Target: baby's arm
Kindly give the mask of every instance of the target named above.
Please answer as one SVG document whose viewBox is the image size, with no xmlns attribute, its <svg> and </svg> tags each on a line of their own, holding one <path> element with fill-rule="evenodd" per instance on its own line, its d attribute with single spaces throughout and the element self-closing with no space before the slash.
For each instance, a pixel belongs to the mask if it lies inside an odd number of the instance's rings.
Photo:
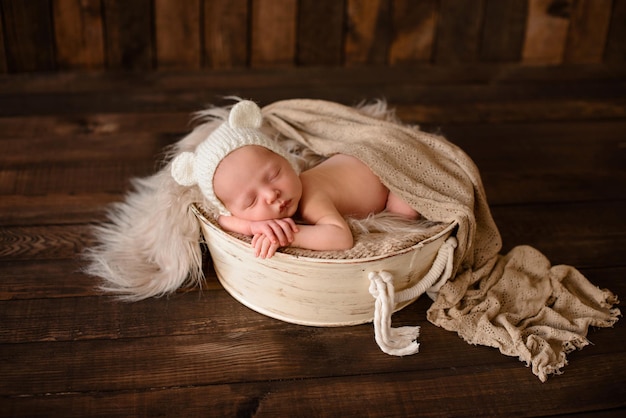
<svg viewBox="0 0 626 418">
<path fill-rule="evenodd" d="M 311 199 L 306 199 L 300 207 L 303 220 L 309 224 L 297 225 L 291 218 L 276 219 L 263 221 L 251 221 L 232 216 L 219 216 L 218 223 L 224 230 L 253 236 L 252 245 L 255 249 L 255 256 L 263 258 L 272 257 L 278 248 L 289 245 L 312 250 L 345 250 L 350 248 L 354 245 L 352 233 L 343 217 L 336 208 L 331 200 L 320 194 Z"/>
<path fill-rule="evenodd" d="M 320 222 L 314 225 L 299 225 L 293 240 L 289 244 L 295 247 L 304 248 L 314 250 L 344 250 L 353 247 L 353 236 L 343 218 L 338 219 L 332 218 L 320 219 Z M 275 240 L 270 239 L 267 235 L 261 233 L 254 235 L 251 243 L 255 250 L 255 256 L 263 258 L 271 258 L 279 248 L 286 245 L 280 244 Z M 339 223 L 334 221 L 339 219 Z"/>
<path fill-rule="evenodd" d="M 346 221 L 336 208 L 334 204 L 330 199 L 323 195 L 318 195 L 304 201 L 301 207 L 301 212 L 303 219 L 308 223 L 305 225 L 299 225 L 299 231 L 295 234 L 292 246 L 315 250 L 346 250 L 352 248 L 354 241 L 352 233 Z"/>
<path fill-rule="evenodd" d="M 252 221 L 232 216 L 219 216 L 218 221 L 219 226 L 226 231 L 240 233 L 245 235 L 254 236 L 263 235 L 272 243 L 284 246 L 291 244 L 294 239 L 294 234 L 300 229 L 291 218 L 274 219 L 259 221 Z"/>
</svg>

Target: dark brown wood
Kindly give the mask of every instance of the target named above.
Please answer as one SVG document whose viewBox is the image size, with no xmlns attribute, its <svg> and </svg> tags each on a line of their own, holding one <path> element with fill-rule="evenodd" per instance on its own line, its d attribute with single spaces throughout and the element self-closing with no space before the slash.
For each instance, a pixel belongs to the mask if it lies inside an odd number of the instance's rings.
<svg viewBox="0 0 626 418">
<path fill-rule="evenodd" d="M 94 0 L 84 1 L 74 0 L 70 1 L 54 0 L 52 4 L 56 47 L 56 61 L 59 68 L 64 70 L 71 69 L 92 69 L 103 68 L 104 62 L 104 38 L 101 10 L 101 0 Z"/>
<path fill-rule="evenodd" d="M 435 67 L 480 62 L 504 62 L 554 66 L 569 63 L 578 65 L 624 63 L 624 0 L 339 0 L 335 1 L 293 0 L 196 0 L 181 2 L 170 0 L 137 0 L 132 2 L 116 0 L 2 0 L 0 27 L 0 73 L 20 73 L 57 71 L 182 70 L 251 68 L 337 67 L 375 65 L 384 68 L 432 63 Z"/>
<path fill-rule="evenodd" d="M 572 10 L 572 4 L 573 0 L 556 1 L 552 0 L 529 0 L 528 17 L 522 57 L 522 61 L 526 63 L 535 65 L 539 64 L 543 65 L 548 64 L 553 65 L 562 63 Z"/>
<path fill-rule="evenodd" d="M 6 226 L 26 225 L 41 222 L 45 219 L 45 223 L 56 224 L 69 224 L 78 222 L 85 223 L 98 219 L 105 220 L 105 206 L 115 201 L 121 201 L 123 196 L 110 193 L 104 193 L 82 194 L 76 195 L 71 192 L 64 191 L 63 193 L 54 193 L 48 192 L 45 196 L 37 195 L 3 195 L 0 204 L 0 222 Z M 125 188 L 129 185 L 125 180 L 119 188 Z"/>
<path fill-rule="evenodd" d="M 6 55 L 6 51 L 4 37 L 5 39 L 4 32 L 4 28 L 3 17 L 4 13 L 0 7 L 0 73 L 6 73 L 8 70 Z"/>
<path fill-rule="evenodd" d="M 297 2 L 293 0 L 252 0 L 251 53 L 250 61 L 252 67 L 289 67 L 294 65 L 296 53 L 296 38 Z"/>
<path fill-rule="evenodd" d="M 51 0 L 35 0 L 26 2 L 19 0 L 2 0 L 1 4 L 3 17 L 4 38 L 7 66 L 10 72 L 52 71 L 56 69 L 54 53 L 54 38 L 52 24 Z"/>
<path fill-rule="evenodd" d="M 201 416 L 209 410 L 219 416 L 277 416 L 296 413 L 302 416 L 330 416 L 335 413 L 345 416 L 357 416 L 355 412 L 371 416 L 404 417 L 416 413 L 433 416 L 464 416 L 467 412 L 467 405 L 475 404 L 477 398 L 493 396 L 490 401 L 481 404 L 482 410 L 494 415 L 527 415 L 527 402 L 522 402 L 516 393 L 543 403 L 546 399 L 541 387 L 502 394 L 509 386 L 510 380 L 520 377 L 520 372 L 498 374 L 497 391 L 491 392 L 484 384 L 494 374 L 484 370 L 460 370 L 455 376 L 451 376 L 441 385 L 432 386 L 437 377 L 436 373 L 416 373 L 404 376 L 398 381 L 383 378 L 371 379 L 360 377 L 349 379 L 332 379 L 325 384 L 317 381 L 303 381 L 295 387 L 291 382 L 273 382 L 263 385 L 218 385 L 160 390 L 133 393 L 132 398 L 114 393 L 95 397 L 82 395 L 51 396 L 45 401 L 36 398 L 30 401 L 16 399 L 9 410 L 19 415 L 46 413 L 61 413 L 65 416 L 81 417 L 76 411 L 93 409 L 100 404 L 103 415 L 124 417 L 131 408 L 139 415 Z M 576 394 L 582 387 L 573 382 L 560 386 L 559 406 L 550 411 L 571 411 L 589 399 L 578 398 Z M 600 377 L 583 383 L 608 390 L 607 396 L 623 396 L 623 391 L 606 385 Z M 455 400 L 445 388 L 457 388 L 467 386 L 472 386 L 459 400 Z M 376 404 L 368 400 L 383 391 L 389 394 L 389 405 Z M 494 398 L 514 398 L 515 403 L 497 402 Z M 419 399 L 415 387 L 424 387 L 424 399 Z M 619 416 L 624 410 L 616 409 L 606 417 Z M 566 395 L 576 399 L 575 403 L 566 403 Z M 326 405 L 335 405 L 332 414 Z M 580 416 L 605 416 L 593 414 L 584 414 Z M 587 410 L 593 411 L 594 404 L 590 404 Z M 319 396 L 325 396 L 321 402 Z"/>
<path fill-rule="evenodd" d="M 82 247 L 92 242 L 90 229 L 87 225 L 82 224 L 78 225 L 63 225 L 3 227 L 0 239 L 2 246 L 0 250 L 0 260 L 55 259 L 71 258 L 79 256 Z"/>
<path fill-rule="evenodd" d="M 145 176 L 153 174 L 158 165 L 154 161 L 120 160 L 114 160 L 110 162 L 63 163 L 38 165 L 27 167 L 19 166 L 2 168 L 1 173 L 3 180 L 0 190 L 0 195 L 6 196 L 14 194 L 24 196 L 21 204 L 16 201 L 12 203 L 28 205 L 27 200 L 40 198 L 44 195 L 51 195 L 53 199 L 56 194 L 64 194 L 106 193 L 112 195 L 112 199 L 126 190 L 130 185 L 129 179 L 138 176 Z M 55 204 L 48 201 L 39 200 L 39 204 L 46 206 L 54 206 Z M 5 212 L 5 216 L 14 215 Z M 35 211 L 40 210 L 33 207 Z"/>
<path fill-rule="evenodd" d="M 390 0 L 348 0 L 347 7 L 347 30 L 345 46 L 345 64 L 349 66 L 356 65 L 385 65 L 388 61 L 389 48 L 391 37 L 390 29 L 391 13 Z"/>
<path fill-rule="evenodd" d="M 441 133 L 472 156 L 479 169 L 506 252 L 515 246 L 529 244 L 543 252 L 553 264 L 574 264 L 594 285 L 611 290 L 623 299 L 626 289 L 623 250 L 626 246 L 625 190 L 626 70 L 620 66 L 575 65 L 531 67 L 486 63 L 463 66 L 398 66 L 383 68 L 322 68 L 116 74 L 37 74 L 0 76 L 0 342 L 0 415 L 7 416 L 359 416 L 622 416 L 626 410 L 626 327 L 622 318 L 612 329 L 589 329 L 590 346 L 569 354 L 564 373 L 541 383 L 520 360 L 500 354 L 496 348 L 472 345 L 425 320 L 431 301 L 424 296 L 392 317 L 395 326 L 420 324 L 420 353 L 399 359 L 382 353 L 375 343 L 371 323 L 352 327 L 318 328 L 288 324 L 254 312 L 232 298 L 221 286 L 207 255 L 203 288 L 182 289 L 171 297 L 124 303 L 98 290 L 99 280 L 84 273 L 82 254 L 93 243 L 92 226 L 103 219 L 107 205 L 122 200 L 132 177 L 149 175 L 159 168 L 163 149 L 189 132 L 191 112 L 208 102 L 221 103 L 217 92 L 243 92 L 263 103 L 302 95 L 345 101 L 349 105 L 384 92 L 403 120 L 423 123 L 423 129 Z"/>
<path fill-rule="evenodd" d="M 484 0 L 441 0 L 440 17 L 436 37 L 435 63 L 440 64 L 458 64 L 476 62 L 479 57 L 480 35 L 483 16 Z"/>
<path fill-rule="evenodd" d="M 249 30 L 248 26 L 249 16 L 249 2 L 245 0 L 203 0 L 204 43 L 203 47 L 204 53 L 204 67 L 219 69 L 244 67 L 248 65 L 249 47 Z"/>
<path fill-rule="evenodd" d="M 398 108 L 399 112 L 409 120 L 417 123 L 438 124 L 461 124 L 478 120 L 485 123 L 505 120 L 511 122 L 517 122 L 532 118 L 542 121 L 553 121 L 564 120 L 565 115 L 578 115 L 582 118 L 591 118 L 606 119 L 621 118 L 624 113 L 624 100 L 620 99 L 614 100 L 587 100 L 581 101 L 572 99 L 556 101 L 533 100 L 499 103 L 490 102 L 464 103 L 456 105 L 424 104 L 402 106 Z"/>
<path fill-rule="evenodd" d="M 416 2 L 409 0 L 395 0 L 392 4 L 393 21 L 392 26 L 394 30 L 389 53 L 389 59 L 390 65 L 411 64 L 422 62 L 430 62 L 433 54 L 438 15 L 439 0 L 431 0 Z"/>
<path fill-rule="evenodd" d="M 425 65 L 418 68 L 399 67 L 334 69 L 310 68 L 291 70 L 265 70 L 206 73 L 153 73 L 149 75 L 133 75 L 121 78 L 106 74 L 90 75 L 83 79 L 75 74 L 34 77 L 0 78 L 0 87 L 6 94 L 0 95 L 0 113 L 8 116 L 32 113 L 70 118 L 77 114 L 92 113 L 118 113 L 122 111 L 190 113 L 211 104 L 226 104 L 225 95 L 236 95 L 253 98 L 262 104 L 281 99 L 296 97 L 328 99 L 350 104 L 374 98 L 385 98 L 402 112 L 403 117 L 412 122 L 442 124 L 484 121 L 520 121 L 530 118 L 537 120 L 566 120 L 576 115 L 582 118 L 613 119 L 621 117 L 625 113 L 624 100 L 626 87 L 622 82 L 626 70 L 620 67 L 565 67 L 558 69 L 549 67 L 487 66 L 483 65 L 446 67 Z M 185 129 L 171 133 L 170 141 L 174 141 Z M 160 133 L 160 143 L 165 144 L 169 139 Z M 112 126 L 99 127 L 92 129 L 116 129 Z M 57 106 L 61 96 L 65 106 Z M 115 89 L 116 95 L 108 94 Z"/>
<path fill-rule="evenodd" d="M 298 4 L 297 39 L 297 64 L 307 66 L 342 66 L 344 37 L 345 5 L 345 0 L 329 1 L 307 0 L 300 0 Z"/>
<path fill-rule="evenodd" d="M 574 5 L 564 56 L 564 62 L 587 63 L 602 62 L 609 27 L 612 5 L 612 1 L 606 0 L 595 1 L 583 0 L 579 0 Z"/>
<path fill-rule="evenodd" d="M 142 98 L 144 103 L 160 102 L 163 93 L 176 94 L 176 100 L 172 100 L 167 112 L 172 112 L 177 106 L 178 101 L 193 94 L 198 95 L 193 89 L 237 92 L 237 89 L 258 90 L 261 95 L 265 89 L 274 89 L 281 85 L 290 89 L 297 89 L 304 85 L 311 85 L 315 88 L 323 88 L 325 84 L 334 88 L 347 84 L 353 91 L 360 88 L 379 89 L 388 85 L 403 84 L 411 88 L 417 87 L 470 86 L 522 84 L 550 86 L 562 84 L 561 91 L 571 91 L 579 86 L 604 85 L 604 90 L 613 85 L 620 86 L 626 78 L 626 67 L 622 65 L 605 66 L 597 65 L 528 66 L 516 64 L 475 63 L 461 66 L 447 66 L 425 65 L 406 67 L 382 68 L 378 67 L 273 69 L 185 72 L 148 72 L 126 73 L 122 76 L 113 72 L 95 73 L 66 72 L 62 73 L 6 75 L 0 76 L 0 98 L 22 95 L 32 103 L 30 109 L 35 110 L 37 98 L 50 94 L 66 94 L 71 91 L 76 95 L 103 95 L 99 99 L 106 101 L 111 91 L 122 92 L 129 90 L 154 93 Z M 10 109 L 6 107 L 1 115 L 15 115 L 20 113 L 20 109 Z M 50 114 L 46 107 L 42 107 L 37 114 Z M 79 110 L 72 110 L 71 115 L 85 114 Z M 215 103 L 221 97 L 211 96 L 211 103 Z M 101 111 L 97 113 L 125 113 L 119 111 Z M 420 96 L 414 96 L 411 101 L 419 100 Z M 125 103 L 116 103 L 121 107 Z M 64 113 L 58 109 L 57 114 Z M 507 98 L 501 97 L 500 102 Z"/>
<path fill-rule="evenodd" d="M 502 62 L 518 62 L 521 58 L 522 46 L 526 27 L 528 3 L 527 0 L 487 0 L 485 4 L 485 10 L 481 43 L 480 50 L 480 58 L 485 61 Z"/>
<path fill-rule="evenodd" d="M 130 2 L 122 0 L 103 0 L 106 54 L 106 68 L 113 70 L 148 70 L 154 68 L 154 54 L 153 50 L 154 44 L 152 22 L 153 9 L 151 0 L 141 0 Z"/>
<path fill-rule="evenodd" d="M 200 0 L 190 0 L 182 2 L 174 2 L 167 0 L 155 0 L 154 5 L 154 22 L 157 68 L 166 70 L 185 69 L 199 69 L 201 64 L 200 27 Z"/>
<path fill-rule="evenodd" d="M 613 5 L 607 42 L 604 57 L 606 62 L 613 63 L 619 63 L 623 64 L 626 60 L 626 25 L 624 25 L 624 21 L 626 21 L 626 0 L 614 0 Z"/>
<path fill-rule="evenodd" d="M 104 160 L 108 156 L 112 159 L 120 159 L 119 152 L 120 147 L 128 150 L 122 158 L 128 160 L 135 160 L 139 157 L 151 156 L 156 159 L 162 152 L 164 147 L 178 138 L 172 138 L 167 135 L 159 136 L 149 133 L 135 133 L 124 135 L 126 138 L 117 143 L 110 143 L 108 135 L 76 135 L 77 142 L 75 147 L 68 147 L 57 137 L 52 135 L 33 138 L 29 143 L 19 139 L 2 141 L 5 152 L 10 153 L 10 157 L 6 158 L 7 163 L 14 164 L 25 163 L 23 152 L 28 149 L 47 147 L 51 152 L 50 156 L 41 156 L 40 162 L 47 161 L 51 163 L 74 161 Z"/>
<path fill-rule="evenodd" d="M 176 335 L 175 324 L 167 322 L 173 328 L 161 327 L 157 336 L 148 334 L 138 338 L 110 335 L 91 340 L 81 340 L 81 334 L 91 332 L 89 328 L 80 329 L 80 322 L 64 332 L 70 341 L 12 344 L 3 346 L 4 352 L 24 368 L 8 370 L 0 386 L 2 394 L 18 396 L 24 393 L 46 394 L 64 387 L 73 392 L 84 393 L 97 390 L 105 392 L 136 391 L 146 387 L 170 388 L 179 382 L 183 387 L 246 383 L 266 380 L 269 375 L 279 380 L 301 379 L 320 386 L 318 390 L 330 393 L 322 388 L 323 380 L 356 382 L 362 377 L 362 390 L 373 393 L 377 382 L 383 383 L 385 374 L 395 373 L 394 381 L 430 376 L 429 380 L 443 384 L 458 374 L 466 376 L 458 382 L 466 391 L 471 389 L 471 374 L 477 373 L 494 385 L 483 385 L 484 389 L 475 394 L 503 409 L 529 407 L 523 403 L 509 405 L 501 400 L 516 389 L 500 386 L 500 378 L 509 375 L 523 385 L 517 390 L 535 392 L 541 385 L 518 360 L 503 356 L 494 348 L 468 346 L 456 336 L 426 323 L 423 327 L 423 350 L 416 356 L 398 361 L 379 352 L 375 344 L 371 344 L 371 325 L 355 326 L 348 332 L 333 332 L 332 328 L 314 329 L 289 325 L 265 329 L 238 327 L 231 331 L 204 332 L 206 328 L 214 329 L 210 320 L 200 321 L 196 320 L 185 335 Z M 600 382 L 600 374 L 606 379 L 601 388 L 609 392 L 599 399 L 592 390 L 584 397 L 598 406 L 614 407 L 623 405 L 623 399 L 610 397 L 624 393 L 624 388 L 610 387 L 623 381 L 623 377 L 609 369 L 624 354 L 611 343 L 604 330 L 594 339 L 608 350 L 594 349 L 574 356 L 576 361 L 568 371 L 578 372 L 578 379 L 571 378 L 568 373 L 550 386 L 562 388 L 572 385 L 575 393 L 586 387 L 581 383 Z M 134 314 L 126 309 L 113 309 L 110 317 L 91 323 L 97 329 L 118 327 L 124 334 L 128 329 L 130 335 L 141 332 L 141 312 Z M 540 410 L 553 413 L 563 406 L 558 398 L 544 404 Z M 438 395 L 458 402 L 464 399 L 464 394 L 447 391 Z M 404 393 L 412 404 L 421 397 L 407 386 Z M 151 309 L 150 316 L 156 319 L 177 314 L 177 309 L 156 316 Z M 449 373 L 445 368 L 435 367 L 440 361 L 444 361 L 457 372 Z M 379 408 L 383 407 L 380 395 L 369 399 Z M 569 407 L 572 412 L 590 406 L 575 403 Z M 49 361 L 50 351 L 56 347 L 57 362 Z M 211 314 L 196 302 L 197 314 Z M 48 379 L 41 379 L 38 371 L 45 367 Z M 308 386 L 301 383 L 293 385 L 301 392 Z M 601 373 L 589 373 L 593 362 Z M 126 374 L 130 364 L 134 365 L 130 379 Z M 295 409 L 295 405 L 284 405 L 286 411 Z M 625 344 L 625 339 L 616 339 L 614 343 Z M 490 392 L 499 399 L 486 399 Z M 450 359 L 456 354 L 464 351 L 465 355 Z M 95 306 L 104 306 L 100 299 L 93 299 L 100 302 Z M 241 362 L 228 362 L 235 357 Z M 325 408 L 338 408 L 331 404 Z"/>
<path fill-rule="evenodd" d="M 96 289 L 99 283 L 94 278 L 81 273 L 83 262 L 79 257 L 74 259 L 52 260 L 4 261 L 0 263 L 0 270 L 2 277 L 0 288 L 0 300 L 4 301 L 15 300 L 24 300 L 41 298 L 43 300 L 95 296 L 99 294 Z M 3 320 L 9 321 L 10 310 L 3 311 Z"/>
<path fill-rule="evenodd" d="M 46 135 L 58 136 L 81 135 L 98 135 L 102 136 L 113 135 L 123 132 L 130 133 L 143 133 L 150 132 L 163 135 L 187 131 L 191 129 L 191 112 L 165 112 L 161 113 L 116 113 L 74 114 L 67 116 L 41 116 L 35 119 L 29 116 L 15 117 L 0 117 L 0 130 L 3 134 L 2 140 L 21 138 L 31 138 Z"/>
<path fill-rule="evenodd" d="M 437 130 L 469 153 L 479 168 L 491 203 L 497 205 L 531 203 L 559 203 L 571 201 L 588 201 L 621 199 L 623 192 L 621 185 L 626 184 L 626 173 L 621 168 L 625 160 L 620 150 L 626 130 L 626 123 L 608 122 L 570 122 L 566 123 L 536 122 L 531 125 L 523 123 L 448 126 Z"/>
</svg>

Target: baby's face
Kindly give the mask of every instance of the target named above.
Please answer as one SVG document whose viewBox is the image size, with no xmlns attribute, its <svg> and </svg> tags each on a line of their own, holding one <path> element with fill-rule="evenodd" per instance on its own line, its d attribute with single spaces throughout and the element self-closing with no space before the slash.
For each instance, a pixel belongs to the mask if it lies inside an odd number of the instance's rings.
<svg viewBox="0 0 626 418">
<path fill-rule="evenodd" d="M 232 152 L 221 161 L 216 170 L 213 180 L 214 191 L 216 195 L 233 216 L 253 221 L 291 217 L 296 213 L 302 193 L 302 185 L 299 177 L 287 160 L 281 156 L 263 147 L 257 146 L 244 146 Z"/>
</svg>

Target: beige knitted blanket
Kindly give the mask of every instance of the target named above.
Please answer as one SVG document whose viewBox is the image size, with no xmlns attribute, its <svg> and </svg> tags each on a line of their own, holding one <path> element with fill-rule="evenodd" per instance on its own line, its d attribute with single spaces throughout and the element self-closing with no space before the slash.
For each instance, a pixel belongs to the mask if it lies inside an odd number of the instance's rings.
<svg viewBox="0 0 626 418">
<path fill-rule="evenodd" d="M 455 252 L 453 278 L 443 286 L 427 314 L 428 320 L 436 325 L 457 333 L 469 343 L 496 347 L 504 354 L 517 357 L 531 367 L 542 382 L 566 365 L 566 353 L 589 344 L 586 338 L 589 326 L 610 327 L 617 321 L 620 314 L 617 297 L 609 291 L 598 289 L 572 266 L 554 266 L 537 250 L 527 246 L 516 247 L 505 255 L 500 255 L 501 238 L 491 215 L 477 167 L 463 151 L 443 138 L 423 132 L 416 128 L 368 116 L 356 109 L 332 102 L 302 99 L 276 102 L 263 109 L 265 120 L 282 135 L 296 140 L 318 154 L 325 156 L 342 153 L 357 157 L 369 165 L 387 187 L 412 205 L 414 209 L 430 220 L 448 223 L 456 220 L 459 225 L 457 236 L 459 245 Z"/>
</svg>

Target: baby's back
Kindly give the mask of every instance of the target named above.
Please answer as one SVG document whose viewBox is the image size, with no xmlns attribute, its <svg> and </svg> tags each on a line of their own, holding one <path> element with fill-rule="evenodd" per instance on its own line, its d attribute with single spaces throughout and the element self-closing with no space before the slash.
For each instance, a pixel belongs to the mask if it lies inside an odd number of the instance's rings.
<svg viewBox="0 0 626 418">
<path fill-rule="evenodd" d="M 356 158 L 342 154 L 337 154 L 315 167 L 302 173 L 301 177 L 303 185 L 303 199 L 307 198 L 306 194 L 311 193 L 315 194 L 320 193 L 326 194 L 333 202 L 338 211 L 343 215 L 363 218 L 372 213 L 378 213 L 385 209 L 389 191 L 381 182 L 379 178 L 366 165 Z"/>
</svg>

